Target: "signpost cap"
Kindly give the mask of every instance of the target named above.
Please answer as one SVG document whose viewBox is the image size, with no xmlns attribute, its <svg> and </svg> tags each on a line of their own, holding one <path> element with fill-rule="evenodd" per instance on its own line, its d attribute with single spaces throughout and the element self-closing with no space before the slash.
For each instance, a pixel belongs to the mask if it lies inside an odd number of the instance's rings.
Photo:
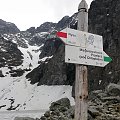
<svg viewBox="0 0 120 120">
<path fill-rule="evenodd" d="M 84 0 L 82 0 L 79 5 L 78 7 L 78 11 L 80 11 L 80 9 L 85 9 L 87 11 L 88 9 L 88 5 L 86 1 Z"/>
</svg>

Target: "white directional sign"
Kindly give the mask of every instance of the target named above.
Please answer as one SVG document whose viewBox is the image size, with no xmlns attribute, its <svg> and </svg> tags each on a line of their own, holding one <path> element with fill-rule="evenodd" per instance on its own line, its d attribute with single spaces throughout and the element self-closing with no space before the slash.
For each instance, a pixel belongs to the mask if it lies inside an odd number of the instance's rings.
<svg viewBox="0 0 120 120">
<path fill-rule="evenodd" d="M 66 45 L 65 46 L 65 62 L 69 63 L 82 64 L 87 65 L 98 66 L 103 67 L 109 63 L 109 62 L 113 60 L 105 53 L 106 52 L 100 50 L 88 49 L 74 46 Z"/>
<path fill-rule="evenodd" d="M 69 45 L 78 46 L 83 48 L 98 49 L 103 50 L 103 40 L 102 36 L 94 34 L 93 34 L 86 32 L 76 30 L 68 28 L 66 28 L 59 32 L 57 32 L 57 36 L 61 38 L 64 43 Z"/>
<path fill-rule="evenodd" d="M 80 64 L 96 66 L 104 67 L 106 65 L 113 60 L 103 51 L 103 40 L 102 36 L 85 32 L 72 29 L 68 28 L 66 28 L 56 34 L 57 36 L 61 38 L 64 43 L 66 44 L 65 47 L 65 62 L 70 63 Z"/>
</svg>

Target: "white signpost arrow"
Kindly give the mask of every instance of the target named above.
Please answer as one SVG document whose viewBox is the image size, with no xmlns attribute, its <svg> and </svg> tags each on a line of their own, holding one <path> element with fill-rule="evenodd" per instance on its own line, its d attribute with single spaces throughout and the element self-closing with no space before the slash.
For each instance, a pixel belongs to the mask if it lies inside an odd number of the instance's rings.
<svg viewBox="0 0 120 120">
<path fill-rule="evenodd" d="M 96 66 L 103 67 L 113 60 L 103 51 L 103 40 L 102 36 L 85 32 L 72 29 L 68 28 L 66 28 L 59 32 L 57 32 L 57 36 L 60 37 L 62 41 L 66 44 L 65 47 L 65 62 L 70 63 L 80 64 Z"/>
<path fill-rule="evenodd" d="M 57 32 L 57 36 L 61 38 L 62 41 L 66 44 L 76 46 L 83 47 L 83 48 L 98 49 L 103 50 L 103 40 L 102 36 L 86 32 L 72 29 L 68 28 L 64 28 L 66 29 L 61 30 L 63 31 Z"/>
<path fill-rule="evenodd" d="M 100 50 L 88 49 L 74 46 L 66 45 L 65 46 L 65 62 L 70 63 L 81 64 L 85 65 L 89 65 L 103 67 L 108 64 L 108 63 L 112 61 L 112 60 L 105 52 Z"/>
</svg>

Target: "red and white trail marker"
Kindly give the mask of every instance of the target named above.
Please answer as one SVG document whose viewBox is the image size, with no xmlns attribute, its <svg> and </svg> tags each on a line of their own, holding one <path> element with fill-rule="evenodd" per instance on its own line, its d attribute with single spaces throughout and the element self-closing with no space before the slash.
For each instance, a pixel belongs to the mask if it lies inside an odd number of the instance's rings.
<svg viewBox="0 0 120 120">
<path fill-rule="evenodd" d="M 61 39 L 65 44 L 74 46 L 78 46 L 84 48 L 92 49 L 103 50 L 103 40 L 102 36 L 86 32 L 73 29 L 67 28 L 63 29 L 63 30 L 59 32 L 58 31 L 56 35 L 61 38 Z"/>
<path fill-rule="evenodd" d="M 72 29 L 68 28 L 66 28 L 56 34 L 57 36 L 61 38 L 61 39 L 65 44 L 65 62 L 70 63 L 78 64 L 89 65 L 103 67 L 113 60 L 103 51 L 103 40 L 102 36 L 94 34 L 93 34 L 86 32 Z"/>
</svg>

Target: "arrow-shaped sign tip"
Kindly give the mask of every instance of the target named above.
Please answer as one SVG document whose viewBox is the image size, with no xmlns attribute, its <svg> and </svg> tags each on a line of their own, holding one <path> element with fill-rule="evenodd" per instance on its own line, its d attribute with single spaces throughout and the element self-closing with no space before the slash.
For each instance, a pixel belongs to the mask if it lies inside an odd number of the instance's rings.
<svg viewBox="0 0 120 120">
<path fill-rule="evenodd" d="M 104 61 L 107 62 L 111 62 L 113 60 L 108 56 L 104 56 Z"/>
<path fill-rule="evenodd" d="M 106 66 L 108 63 L 112 61 L 112 57 L 111 59 L 103 50 L 104 57 L 103 58 L 104 62 L 104 66 Z"/>
</svg>

